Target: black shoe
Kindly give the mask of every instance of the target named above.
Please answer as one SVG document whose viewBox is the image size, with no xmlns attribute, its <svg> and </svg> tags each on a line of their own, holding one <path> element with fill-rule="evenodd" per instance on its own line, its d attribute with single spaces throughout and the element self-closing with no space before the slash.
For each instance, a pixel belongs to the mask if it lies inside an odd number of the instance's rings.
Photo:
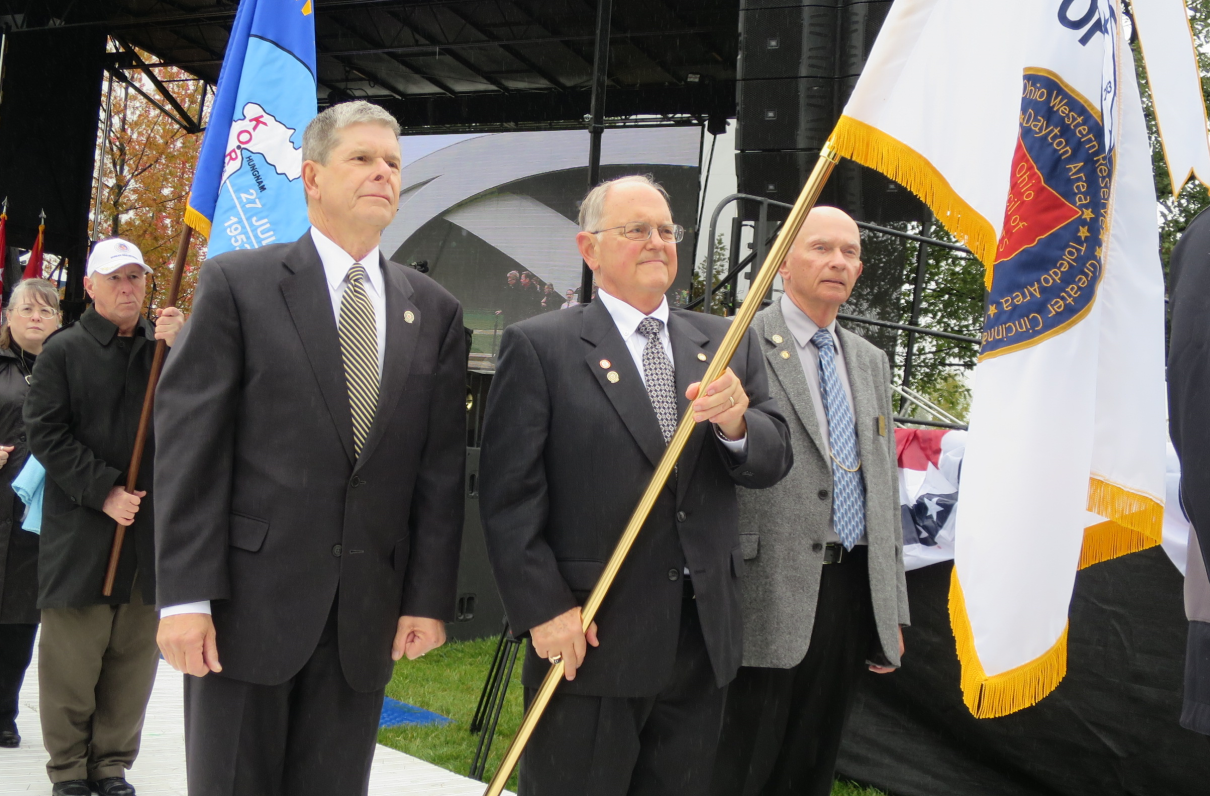
<svg viewBox="0 0 1210 796">
<path fill-rule="evenodd" d="M 93 789 L 101 796 L 135 796 L 136 792 L 134 788 L 122 777 L 110 777 L 97 780 L 90 783 Z"/>
<path fill-rule="evenodd" d="M 20 745 L 21 736 L 14 730 L 5 730 L 0 732 L 0 748 L 18 748 Z"/>
<path fill-rule="evenodd" d="M 92 790 L 89 785 L 85 780 L 71 780 L 54 783 L 52 787 L 52 796 L 92 796 Z"/>
</svg>

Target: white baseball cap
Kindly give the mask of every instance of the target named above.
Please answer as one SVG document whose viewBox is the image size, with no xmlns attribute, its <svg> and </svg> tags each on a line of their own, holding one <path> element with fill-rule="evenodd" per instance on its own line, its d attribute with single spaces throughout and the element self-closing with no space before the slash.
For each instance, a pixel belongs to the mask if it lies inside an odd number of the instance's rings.
<svg viewBox="0 0 1210 796">
<path fill-rule="evenodd" d="M 145 264 L 141 251 L 136 245 L 119 238 L 112 238 L 97 242 L 89 256 L 87 263 L 86 274 L 90 276 L 95 273 L 109 274 L 128 264 L 134 263 L 142 267 L 146 273 L 151 273 L 152 269 Z"/>
</svg>

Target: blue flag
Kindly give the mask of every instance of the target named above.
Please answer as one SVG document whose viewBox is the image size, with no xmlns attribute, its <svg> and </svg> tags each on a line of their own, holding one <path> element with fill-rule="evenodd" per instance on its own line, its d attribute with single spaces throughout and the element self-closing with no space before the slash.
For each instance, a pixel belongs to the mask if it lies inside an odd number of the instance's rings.
<svg viewBox="0 0 1210 796">
<path fill-rule="evenodd" d="M 311 0 L 241 0 L 230 36 L 187 207 L 185 223 L 209 238 L 208 255 L 212 257 L 231 250 L 256 248 L 276 242 L 290 242 L 301 236 L 309 226 L 301 176 L 303 128 L 316 116 L 316 63 L 313 4 Z"/>
</svg>

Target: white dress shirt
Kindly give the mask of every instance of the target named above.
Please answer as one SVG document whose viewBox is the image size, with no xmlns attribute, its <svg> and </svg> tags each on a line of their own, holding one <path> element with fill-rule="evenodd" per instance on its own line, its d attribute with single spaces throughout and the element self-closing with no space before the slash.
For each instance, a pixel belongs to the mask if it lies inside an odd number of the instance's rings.
<svg viewBox="0 0 1210 796">
<path fill-rule="evenodd" d="M 637 370 L 646 385 L 643 363 L 643 352 L 647 344 L 647 337 L 637 330 L 640 324 L 647 316 L 661 321 L 659 339 L 670 364 L 675 368 L 668 324 L 670 312 L 666 297 L 662 299 L 659 307 L 648 316 L 629 304 L 598 288 L 597 296 L 612 318 L 633 360 Z M 739 458 L 746 455 L 746 435 L 737 441 L 724 438 L 715 425 L 715 433 L 726 448 Z"/>
<path fill-rule="evenodd" d="M 375 248 L 359 261 L 355 260 L 337 244 L 312 226 L 310 232 L 323 266 L 333 306 L 334 318 L 339 322 L 340 305 L 347 285 L 348 272 L 358 261 L 365 269 L 367 276 L 364 285 L 375 315 L 378 349 L 379 375 L 381 379 L 386 337 L 386 321 L 385 280 L 381 267 L 379 248 Z"/>
<path fill-rule="evenodd" d="M 367 275 L 364 285 L 374 311 L 377 335 L 379 375 L 381 379 L 386 337 L 385 279 L 382 270 L 378 246 L 357 262 L 336 243 L 312 226 L 310 233 L 322 263 L 333 307 L 334 317 L 338 323 L 340 308 L 350 268 L 359 261 L 364 267 Z M 194 613 L 211 614 L 211 608 L 209 600 L 165 607 L 160 611 L 161 618 L 179 614 Z"/>
<path fill-rule="evenodd" d="M 783 294 L 780 304 L 783 316 L 797 346 L 799 360 L 805 375 L 824 448 L 824 456 L 830 460 L 830 432 L 820 384 L 819 361 L 819 351 L 811 340 L 821 328 L 795 304 L 788 294 Z M 850 381 L 840 337 L 837 332 L 837 325 L 835 319 L 826 328 L 832 336 L 836 351 L 834 363 L 852 415 L 856 417 Z M 829 519 L 827 538 L 829 542 L 839 542 L 840 538 L 834 529 L 833 521 Z M 864 533 L 856 544 L 867 544 Z M 858 442 L 858 456 L 860 449 Z"/>
</svg>

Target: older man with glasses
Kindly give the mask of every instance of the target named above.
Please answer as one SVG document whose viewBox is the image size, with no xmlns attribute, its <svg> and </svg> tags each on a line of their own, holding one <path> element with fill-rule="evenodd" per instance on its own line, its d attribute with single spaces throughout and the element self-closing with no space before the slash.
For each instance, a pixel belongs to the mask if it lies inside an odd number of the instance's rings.
<svg viewBox="0 0 1210 796">
<path fill-rule="evenodd" d="M 757 341 L 749 334 L 722 377 L 702 390 L 701 379 L 729 324 L 721 317 L 670 309 L 665 295 L 675 280 L 682 227 L 673 223 L 665 191 L 646 177 L 629 176 L 605 183 L 590 191 L 580 210 L 579 250 L 598 282 L 597 300 L 517 323 L 506 330 L 487 408 L 481 463 L 480 505 L 492 564 L 513 631 L 530 639 L 522 677 L 528 700 L 553 661 L 565 663 L 567 680 L 555 695 L 522 757 L 519 791 L 523 796 L 576 794 L 690 796 L 707 792 L 727 684 L 739 667 L 741 638 L 738 572 L 742 566 L 737 521 L 736 487 L 771 487 L 788 472 L 792 460 L 786 424 L 771 399 Z M 698 425 L 592 626 L 583 633 L 580 609 L 603 569 L 682 414 L 692 404 Z"/>
</svg>

